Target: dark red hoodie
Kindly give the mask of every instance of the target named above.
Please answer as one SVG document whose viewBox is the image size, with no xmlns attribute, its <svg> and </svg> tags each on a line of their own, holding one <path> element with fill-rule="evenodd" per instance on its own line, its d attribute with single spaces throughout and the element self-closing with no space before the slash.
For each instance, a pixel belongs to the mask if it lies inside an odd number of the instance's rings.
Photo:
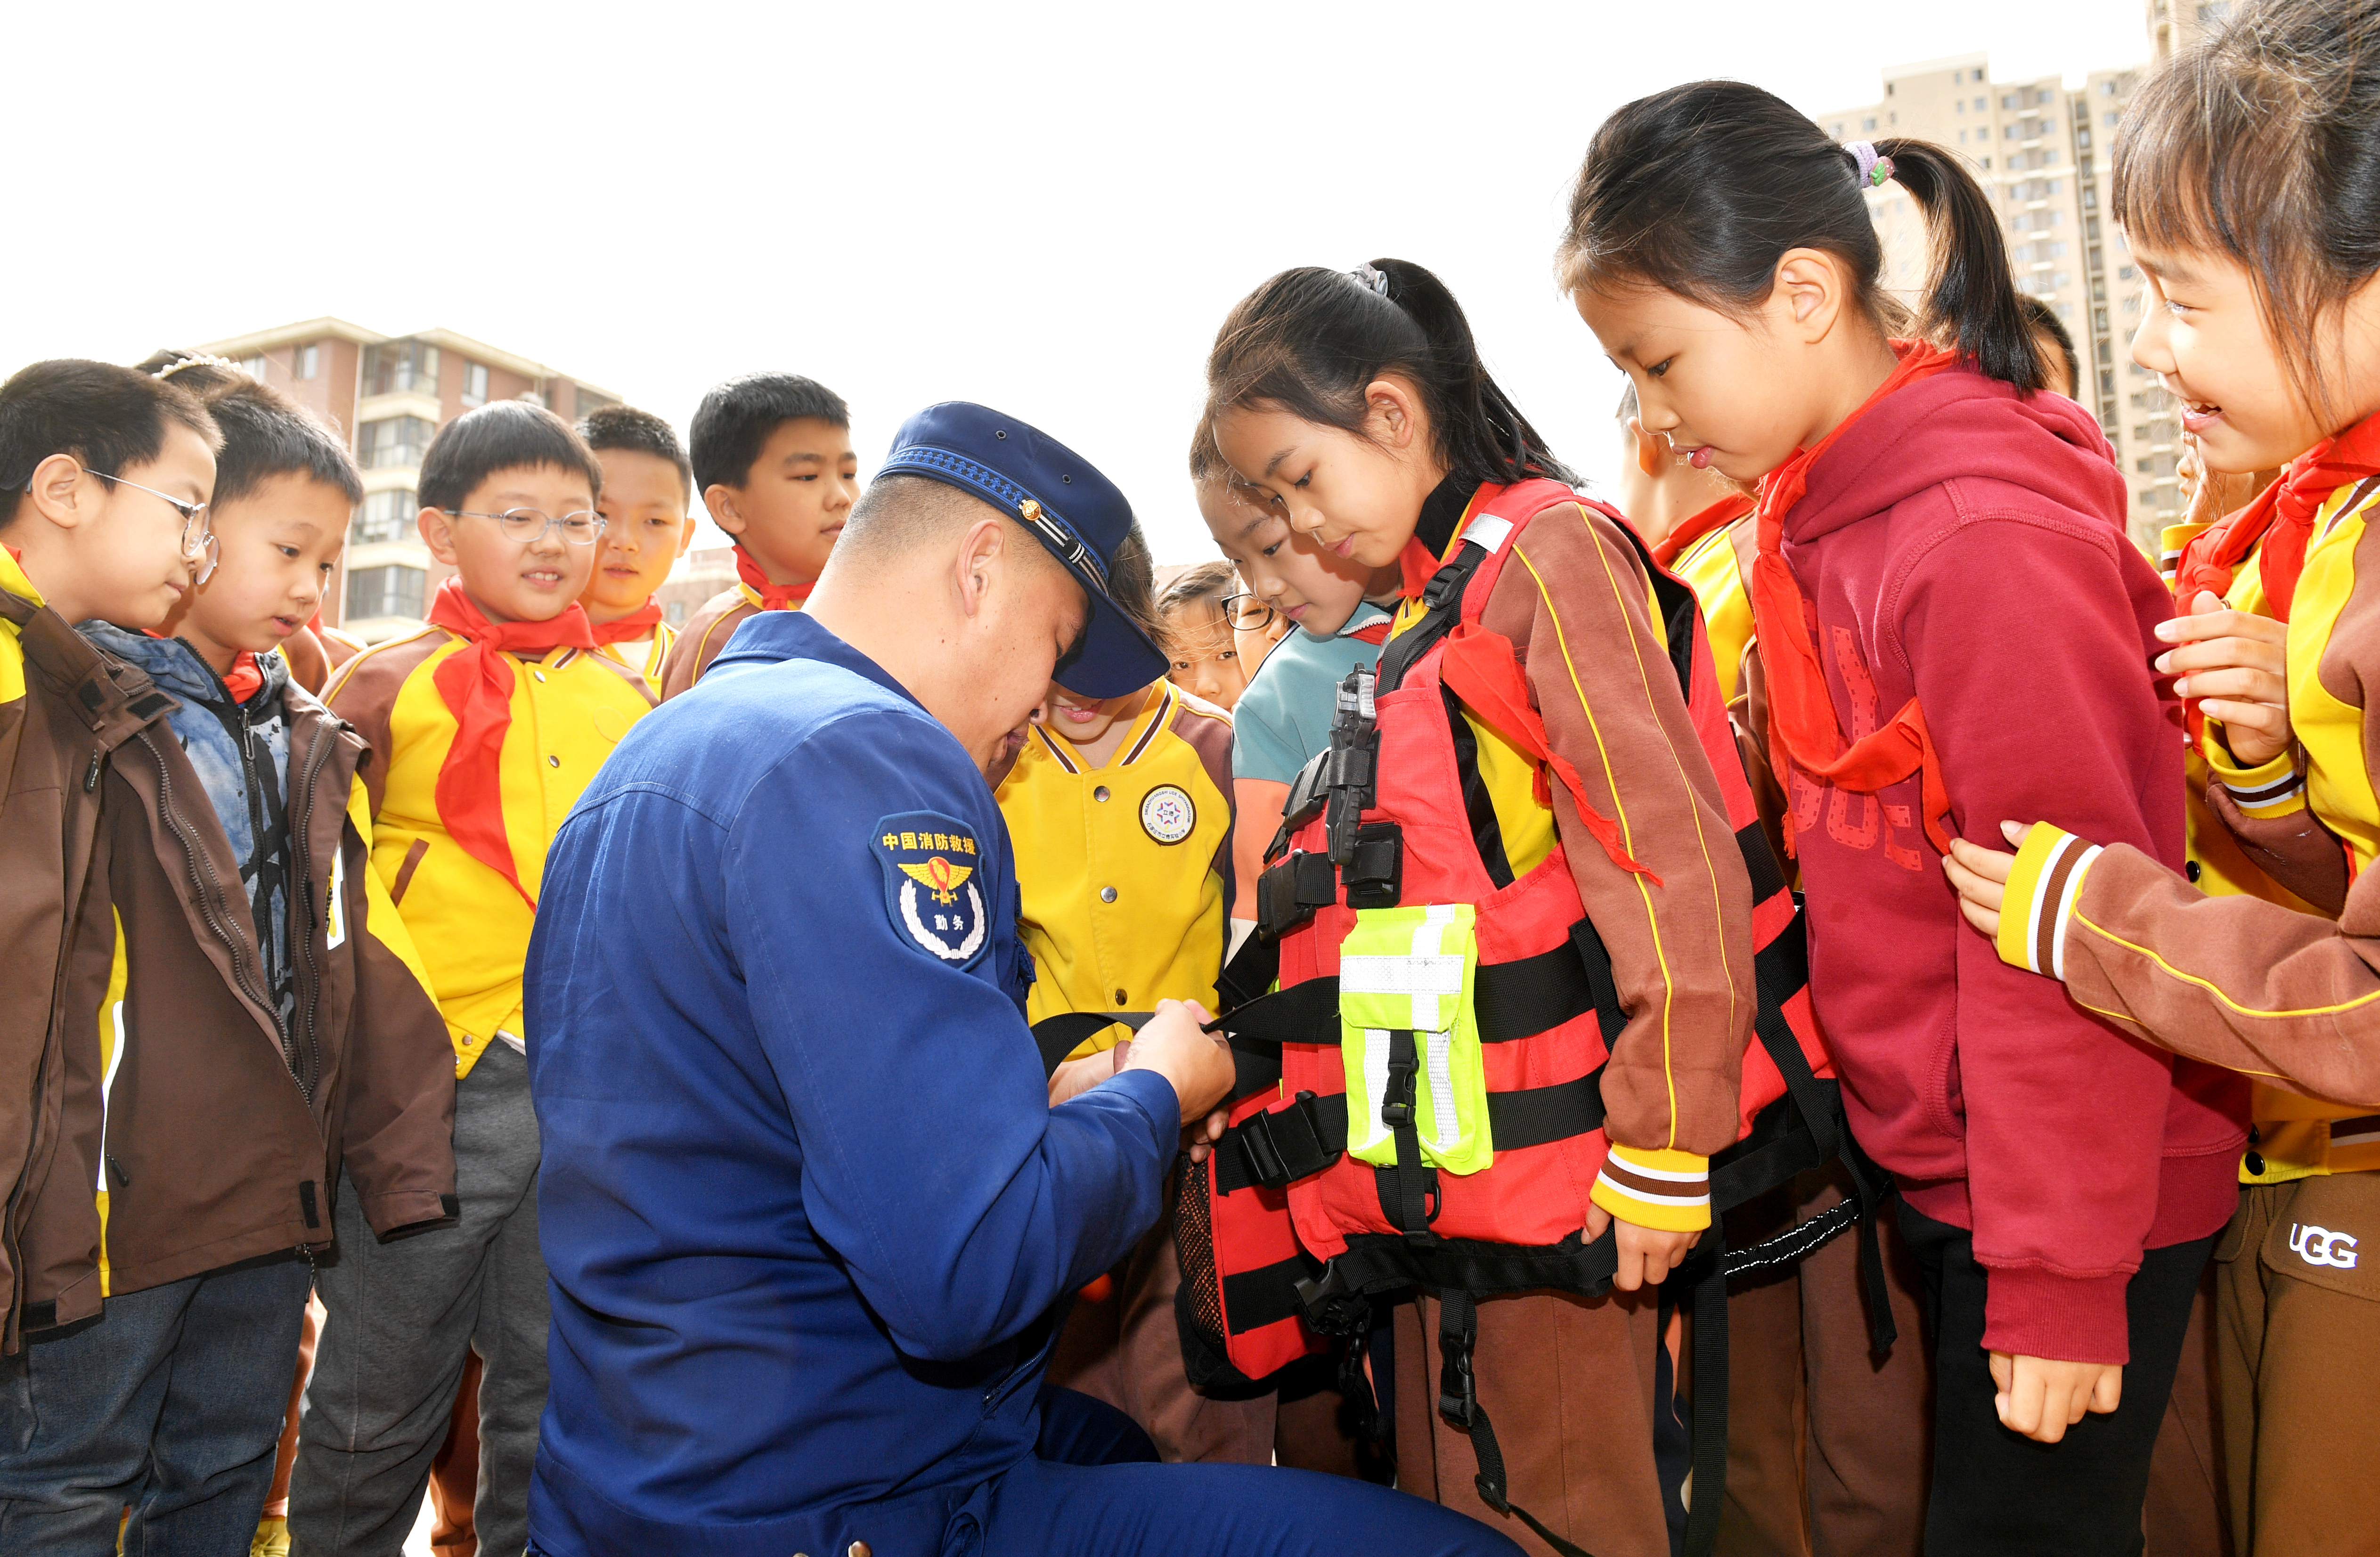
<svg viewBox="0 0 2380 1557">
<path fill-rule="evenodd" d="M 1868 410 L 1811 468 L 1806 493 L 1783 517 L 1783 553 L 1811 605 L 1830 693 L 1851 739 L 1867 735 L 1915 694 L 1938 754 L 1958 834 L 1998 849 L 2001 820 L 2048 821 L 2093 841 L 2131 843 L 2178 872 L 2184 863 L 2183 748 L 2175 706 L 2150 668 L 2171 599 L 2121 528 L 2128 490 L 2095 422 L 2074 402 L 1953 368 L 1906 386 Z M 1812 933 L 1812 993 L 1841 1073 L 1852 1127 L 1923 1214 L 1972 1230 L 1976 1259 L 1990 1271 L 1985 1344 L 1991 1349 L 2072 1361 L 2127 1362 L 2126 1286 L 2144 1249 L 2211 1235 L 2234 1210 L 2246 1083 L 2130 1039 L 2070 1001 L 2063 984 L 2000 963 L 1993 943 L 1965 925 L 1919 820 L 1916 776 L 1871 796 L 1831 788 L 1795 772 L 1791 803 Z"/>
</svg>

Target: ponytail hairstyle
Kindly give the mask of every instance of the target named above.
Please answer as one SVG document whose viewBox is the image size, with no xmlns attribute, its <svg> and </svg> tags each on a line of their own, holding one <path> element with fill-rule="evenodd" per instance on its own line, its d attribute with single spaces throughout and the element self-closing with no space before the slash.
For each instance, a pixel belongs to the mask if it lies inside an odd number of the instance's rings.
<svg viewBox="0 0 2380 1557">
<path fill-rule="evenodd" d="M 1209 429 L 1219 415 L 1234 407 L 1273 407 L 1304 420 L 1368 438 L 1366 387 L 1385 374 L 1410 380 L 1418 394 L 1439 454 L 1454 476 L 1474 484 L 1548 477 L 1574 485 L 1578 479 L 1560 462 L 1486 370 L 1461 307 L 1438 277 L 1419 264 L 1383 257 L 1354 273 L 1308 267 L 1281 272 L 1260 286 L 1232 310 L 1220 331 L 1208 364 L 1208 396 L 1201 426 Z"/>
<path fill-rule="evenodd" d="M 1656 286 L 1730 316 L 1743 317 L 1769 298 L 1781 256 L 1797 247 L 1822 250 L 1843 262 L 1854 289 L 1852 302 L 1887 335 L 1913 331 L 1954 351 L 1982 372 L 2028 393 L 2046 387 L 1990 199 L 1949 151 L 1920 140 L 1888 139 L 1867 144 L 1873 161 L 1830 140 L 1811 121 L 1770 92 L 1738 81 L 1708 80 L 1683 85 L 1630 103 L 1609 117 L 1595 134 L 1572 191 L 1568 228 L 1557 255 L 1559 278 L 1567 292 Z M 1933 247 L 1931 273 L 1914 320 L 1880 289 L 1881 248 L 1862 191 L 1887 177 L 1897 179 L 1925 213 Z"/>
<path fill-rule="evenodd" d="M 2243 266 L 2294 389 L 2328 425 L 2340 417 L 2322 346 L 2352 295 L 2380 269 L 2380 0 L 2253 0 L 2210 37 L 2168 62 L 2137 92 L 2115 136 L 2111 215 L 2135 245 L 2222 255 Z"/>
</svg>

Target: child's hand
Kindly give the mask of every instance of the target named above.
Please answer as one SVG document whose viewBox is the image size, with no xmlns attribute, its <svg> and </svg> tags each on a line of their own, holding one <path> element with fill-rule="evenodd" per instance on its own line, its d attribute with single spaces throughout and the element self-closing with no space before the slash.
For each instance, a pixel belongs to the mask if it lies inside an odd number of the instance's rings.
<svg viewBox="0 0 2380 1557">
<path fill-rule="evenodd" d="M 2056 1443 L 2087 1413 L 2112 1414 L 2120 1403 L 2122 1367 L 2119 1365 L 2070 1362 L 1997 1352 L 1990 1353 L 1990 1368 L 1996 1385 L 1996 1407 L 2001 1425 L 2043 1443 Z"/>
<path fill-rule="evenodd" d="M 1184 1132 L 1183 1144 L 1194 1162 L 1204 1162 L 1221 1134 L 1226 1114 L 1223 1107 L 1236 1077 L 1229 1048 L 1220 1037 L 1202 1030 L 1210 1016 L 1197 1003 L 1165 1000 L 1157 1004 L 1156 1014 L 1142 1028 L 1120 1067 L 1123 1069 L 1153 1069 L 1169 1080 L 1177 1095 Z"/>
<path fill-rule="evenodd" d="M 1647 1283 L 1658 1284 L 1681 1263 L 1698 1240 L 1700 1234 L 1649 1228 L 1620 1219 L 1617 1233 L 1618 1263 L 1613 1279 L 1614 1286 L 1622 1291 L 1636 1291 Z M 1583 1235 L 1589 1243 L 1597 1239 L 1615 1219 L 1599 1205 L 1589 1204 Z"/>
<path fill-rule="evenodd" d="M 2229 609 L 2219 597 L 2202 590 L 2193 603 L 2193 614 L 2158 625 L 2157 637 L 2180 645 L 2154 662 L 2158 672 L 2176 675 L 2176 695 L 2200 699 L 2204 715 L 2224 724 L 2226 740 L 2234 758 L 2244 767 L 2257 767 L 2287 748 L 2293 736 L 2287 706 L 2286 624 L 2255 614 Z"/>
<path fill-rule="evenodd" d="M 1049 1080 L 1049 1104 L 1053 1108 L 1107 1080 L 1121 1070 L 1129 1055 L 1131 1042 L 1127 1038 L 1110 1050 L 1091 1054 L 1081 1059 L 1062 1062 Z"/>
<path fill-rule="evenodd" d="M 2004 887 L 2011 873 L 2015 857 L 1985 848 L 1962 839 L 1953 839 L 1951 852 L 1941 860 L 1947 877 L 1959 895 L 1961 912 L 1969 923 L 1987 937 L 1996 937 L 2005 894 Z M 2033 824 L 2003 821 L 2001 830 L 2012 847 L 2021 847 Z"/>
</svg>

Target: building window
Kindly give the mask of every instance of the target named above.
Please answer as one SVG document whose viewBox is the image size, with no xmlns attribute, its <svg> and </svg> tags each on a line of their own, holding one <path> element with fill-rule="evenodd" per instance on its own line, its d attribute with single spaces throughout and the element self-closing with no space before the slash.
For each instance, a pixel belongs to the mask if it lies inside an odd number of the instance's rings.
<svg viewBox="0 0 2380 1557">
<path fill-rule="evenodd" d="M 1873 131 L 1878 127 L 1876 117 L 1870 116 L 1862 119 L 1862 128 L 1864 131 Z"/>
<path fill-rule="evenodd" d="M 265 381 L 268 363 L 266 357 L 261 353 L 243 359 L 240 364 L 241 369 L 257 381 L 261 382 Z"/>
<path fill-rule="evenodd" d="M 616 403 L 584 386 L 575 386 L 575 402 L 574 418 L 582 420 L 599 407 Z"/>
<path fill-rule="evenodd" d="M 311 380 L 316 377 L 319 364 L 319 348 L 317 344 L 308 344 L 298 348 L 295 354 L 296 377 L 301 380 Z"/>
<path fill-rule="evenodd" d="M 348 575 L 345 618 L 349 621 L 389 616 L 419 618 L 422 612 L 426 574 L 423 569 L 400 565 L 357 570 Z"/>
<path fill-rule="evenodd" d="M 357 436 L 357 451 L 359 463 L 365 469 L 419 465 L 436 430 L 435 424 L 424 418 L 398 417 L 360 424 Z"/>
<path fill-rule="evenodd" d="M 484 405 L 488 399 L 489 370 L 485 365 L 471 361 L 465 366 L 461 400 L 465 407 L 475 407 Z"/>
<path fill-rule="evenodd" d="M 2120 116 L 2118 112 L 2108 111 L 2103 115 L 2103 124 L 2108 128 L 2114 128 L 2119 123 Z"/>
<path fill-rule="evenodd" d="M 419 505 L 415 493 L 409 489 L 398 489 L 369 493 L 358 508 L 351 528 L 350 543 L 364 544 L 398 540 L 414 533 Z"/>
<path fill-rule="evenodd" d="M 665 618 L 673 627 L 683 627 L 688 614 L 686 602 L 680 601 L 673 601 L 665 603 L 663 609 Z"/>
<path fill-rule="evenodd" d="M 399 340 L 369 347 L 364 350 L 361 372 L 361 394 L 369 395 L 407 392 L 434 395 L 438 393 L 439 348 L 416 341 Z"/>
<path fill-rule="evenodd" d="M 2118 273 L 2118 280 L 2127 282 L 2136 280 L 2139 273 L 2133 266 L 2126 265 L 2119 268 Z"/>
</svg>

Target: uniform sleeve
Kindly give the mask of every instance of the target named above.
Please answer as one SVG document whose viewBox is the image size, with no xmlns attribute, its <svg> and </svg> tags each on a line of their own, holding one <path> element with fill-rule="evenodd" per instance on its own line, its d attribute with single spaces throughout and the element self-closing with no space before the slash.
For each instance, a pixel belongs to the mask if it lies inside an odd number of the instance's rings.
<svg viewBox="0 0 2380 1557">
<path fill-rule="evenodd" d="M 2002 819 L 2046 819 L 2090 838 L 2180 854 L 2180 746 L 2152 678 L 2138 602 L 2159 590 L 2145 563 L 2122 541 L 2019 512 L 1962 524 L 1912 568 L 1893 621 L 1916 688 L 1961 835 L 1993 847 Z M 1955 936 L 1956 1020 L 1950 1040 L 1963 1110 L 1975 1257 L 1991 1273 L 1984 1343 L 1994 1351 L 2118 1363 L 2128 1356 L 2127 1286 L 2156 1217 L 2172 1083 L 2172 1056 L 2127 1040 L 2048 983 L 2010 970 L 1980 936 Z"/>
<path fill-rule="evenodd" d="M 363 1210 L 373 1230 L 382 1235 L 454 1215 L 455 1171 L 452 1146 L 455 1082 L 455 1054 L 417 949 L 370 861 L 371 826 L 366 787 L 359 776 L 354 785 L 347 816 L 362 840 L 358 868 L 348 873 L 346 898 L 364 905 L 359 923 L 351 927 L 356 971 L 343 1141 L 343 1170 L 355 1182 Z"/>
<path fill-rule="evenodd" d="M 991 838 L 1002 823 L 977 773 L 962 767 L 942 784 L 931 775 L 962 763 L 943 733 L 865 715 L 828 727 L 771 770 L 737 812 L 722 869 L 734 955 L 743 968 L 750 1011 L 802 1145 L 804 1208 L 905 1353 L 953 1361 L 1013 1336 L 1122 1256 L 1159 1217 L 1160 1179 L 1177 1153 L 1178 1100 L 1161 1076 L 1131 1070 L 1052 1110 L 1031 1031 L 990 966 L 991 935 L 964 961 L 945 961 L 897 924 L 873 841 L 879 821 L 896 812 L 932 811 Z M 987 889 L 972 909 L 978 918 L 1000 893 Z"/>
<path fill-rule="evenodd" d="M 1688 1231 L 1708 1225 L 1707 1157 L 1736 1140 L 1742 1063 L 1755 1010 L 1751 885 L 1714 775 L 1648 607 L 1649 584 L 1633 546 L 1598 513 L 1569 505 L 1538 517 L 1516 542 L 1489 603 L 1486 625 L 1514 639 L 1550 746 L 1576 767 L 1591 800 L 1616 826 L 1628 854 L 1659 880 L 1621 870 L 1585 826 L 1565 785 L 1550 786 L 1556 821 L 1582 901 L 1605 943 L 1627 1024 L 1613 1043 L 1602 1087 L 1613 1158 L 1591 1193 L 1607 1211 L 1641 1225 Z"/>
<path fill-rule="evenodd" d="M 2121 845 L 2102 847 L 2045 823 L 2030 833 L 2012 870 L 1996 945 L 2003 962 L 2061 979 L 2079 1004 L 2137 1028 L 2164 1048 L 2319 1097 L 2380 1108 L 2380 872 L 2360 878 L 2337 922 L 2245 895 L 2205 896 L 2140 850 Z"/>
</svg>

